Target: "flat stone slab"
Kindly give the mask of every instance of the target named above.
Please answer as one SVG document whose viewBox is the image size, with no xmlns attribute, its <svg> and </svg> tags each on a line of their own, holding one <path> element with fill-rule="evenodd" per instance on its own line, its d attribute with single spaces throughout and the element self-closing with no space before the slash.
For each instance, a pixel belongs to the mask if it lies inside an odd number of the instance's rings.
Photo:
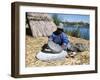
<svg viewBox="0 0 100 80">
<path fill-rule="evenodd" d="M 65 57 L 69 54 L 67 52 L 63 50 L 62 52 L 56 54 L 48 53 L 40 52 L 36 55 L 36 59 L 37 58 L 40 60 L 44 61 L 48 61 L 61 60 L 65 59 Z"/>
</svg>

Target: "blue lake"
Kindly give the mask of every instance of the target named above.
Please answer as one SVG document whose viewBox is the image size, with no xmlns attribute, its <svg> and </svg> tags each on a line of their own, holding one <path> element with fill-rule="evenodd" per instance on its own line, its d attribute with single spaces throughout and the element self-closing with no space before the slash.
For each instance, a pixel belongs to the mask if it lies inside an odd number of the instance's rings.
<svg viewBox="0 0 100 80">
<path fill-rule="evenodd" d="M 79 27 L 78 29 L 80 34 L 80 38 L 86 39 L 89 40 L 90 35 L 90 31 L 89 27 Z M 73 26 L 75 27 L 71 26 L 66 26 L 68 27 L 64 27 L 64 31 L 72 31 L 77 30 L 77 27 Z"/>
</svg>

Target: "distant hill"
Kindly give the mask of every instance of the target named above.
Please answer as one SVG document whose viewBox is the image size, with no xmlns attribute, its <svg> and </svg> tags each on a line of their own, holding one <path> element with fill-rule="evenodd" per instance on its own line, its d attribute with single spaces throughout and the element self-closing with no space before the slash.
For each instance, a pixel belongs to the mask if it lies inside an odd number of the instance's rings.
<svg viewBox="0 0 100 80">
<path fill-rule="evenodd" d="M 89 27 L 90 24 L 89 23 L 81 22 L 60 22 L 64 24 L 64 26 L 74 26 L 85 27 Z"/>
</svg>

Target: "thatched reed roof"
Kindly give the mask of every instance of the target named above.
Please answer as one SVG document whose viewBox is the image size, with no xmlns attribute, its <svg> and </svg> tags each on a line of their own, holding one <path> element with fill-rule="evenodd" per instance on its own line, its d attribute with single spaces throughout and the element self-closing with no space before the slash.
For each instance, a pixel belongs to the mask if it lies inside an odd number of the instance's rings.
<svg viewBox="0 0 100 80">
<path fill-rule="evenodd" d="M 42 13 L 43 14 L 39 13 L 33 13 L 31 12 L 26 15 L 28 15 L 28 19 L 32 20 L 41 21 L 41 20 L 44 21 L 53 21 L 53 20 L 48 14 Z"/>
<path fill-rule="evenodd" d="M 27 15 L 28 22 L 28 26 L 29 26 L 32 32 L 32 36 L 34 37 L 45 36 L 50 36 L 51 35 L 53 31 L 55 31 L 57 27 L 54 23 L 52 18 L 47 14 L 36 13 L 28 12 Z"/>
</svg>

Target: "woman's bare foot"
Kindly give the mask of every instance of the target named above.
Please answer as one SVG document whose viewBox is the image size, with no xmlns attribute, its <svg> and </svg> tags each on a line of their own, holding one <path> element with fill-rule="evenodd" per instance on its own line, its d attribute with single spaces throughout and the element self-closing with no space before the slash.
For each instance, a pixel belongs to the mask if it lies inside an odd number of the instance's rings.
<svg viewBox="0 0 100 80">
<path fill-rule="evenodd" d="M 68 55 L 73 58 L 74 58 L 74 56 L 78 53 L 74 52 L 72 52 Z"/>
</svg>

